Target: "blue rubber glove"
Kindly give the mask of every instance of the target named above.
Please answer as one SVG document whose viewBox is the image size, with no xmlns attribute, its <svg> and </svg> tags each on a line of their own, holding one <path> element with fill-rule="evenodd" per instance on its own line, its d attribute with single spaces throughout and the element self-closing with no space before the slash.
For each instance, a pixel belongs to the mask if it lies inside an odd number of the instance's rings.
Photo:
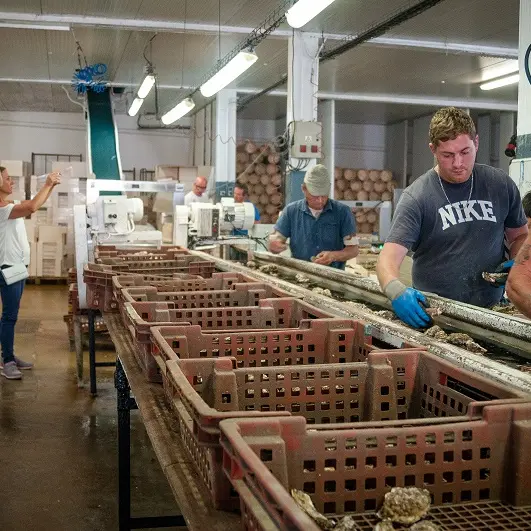
<svg viewBox="0 0 531 531">
<path fill-rule="evenodd" d="M 393 309 L 396 315 L 406 324 L 414 328 L 427 328 L 433 324 L 431 317 L 425 312 L 424 308 L 429 306 L 427 299 L 420 291 L 412 288 L 408 288 L 398 280 L 392 280 L 386 287 L 384 291 L 386 295 L 390 298 Z"/>
<path fill-rule="evenodd" d="M 508 273 L 514 264 L 514 258 L 510 260 L 506 261 L 501 264 L 497 267 L 495 272 L 500 273 L 508 272 L 506 273 Z"/>
<path fill-rule="evenodd" d="M 508 274 L 498 279 L 493 284 L 498 287 L 505 286 L 507 281 L 508 275 L 511 269 L 514 264 L 514 259 L 510 259 L 512 260 L 505 261 L 496 268 L 495 273 L 505 273 Z"/>
</svg>

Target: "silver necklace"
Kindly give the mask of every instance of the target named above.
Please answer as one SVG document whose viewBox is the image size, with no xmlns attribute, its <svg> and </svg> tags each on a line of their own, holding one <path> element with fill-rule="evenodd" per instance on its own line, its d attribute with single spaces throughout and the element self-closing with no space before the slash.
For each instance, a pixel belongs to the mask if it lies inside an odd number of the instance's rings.
<svg viewBox="0 0 531 531">
<path fill-rule="evenodd" d="M 443 186 L 442 180 L 439 174 L 438 175 L 440 185 L 444 195 L 446 198 L 448 202 L 448 204 L 452 205 L 451 201 L 450 201 L 446 192 Z M 472 171 L 471 180 L 471 184 L 469 196 L 468 201 L 472 200 L 471 199 L 474 183 L 474 174 Z"/>
</svg>

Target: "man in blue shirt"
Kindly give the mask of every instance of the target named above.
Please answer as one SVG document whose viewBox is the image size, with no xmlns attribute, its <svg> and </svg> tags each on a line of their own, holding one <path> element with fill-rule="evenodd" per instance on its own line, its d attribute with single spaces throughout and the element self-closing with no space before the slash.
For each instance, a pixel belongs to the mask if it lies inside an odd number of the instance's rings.
<svg viewBox="0 0 531 531">
<path fill-rule="evenodd" d="M 291 203 L 285 207 L 274 228 L 274 232 L 270 237 L 269 248 L 272 253 L 280 253 L 286 249 L 288 238 L 292 257 L 340 269 L 345 269 L 345 262 L 357 256 L 358 252 L 358 240 L 356 236 L 356 227 L 354 215 L 349 207 L 329 198 L 331 183 L 330 175 L 324 165 L 317 165 L 306 173 L 302 187 L 305 199 Z"/>
<path fill-rule="evenodd" d="M 234 190 L 234 199 L 235 203 L 250 202 L 248 198 L 248 190 L 245 184 L 236 183 Z M 241 229 L 233 229 L 232 235 L 237 236 L 247 236 L 249 231 Z M 260 214 L 255 204 L 254 206 L 255 214 L 255 224 L 260 222 Z"/>
</svg>

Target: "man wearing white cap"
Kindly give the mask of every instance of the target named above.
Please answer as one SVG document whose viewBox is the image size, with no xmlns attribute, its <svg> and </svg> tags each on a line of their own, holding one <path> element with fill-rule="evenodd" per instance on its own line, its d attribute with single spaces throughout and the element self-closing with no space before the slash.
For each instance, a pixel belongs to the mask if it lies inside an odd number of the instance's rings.
<svg viewBox="0 0 531 531">
<path fill-rule="evenodd" d="M 287 239 L 293 257 L 299 259 L 333 267 L 339 269 L 344 269 L 346 261 L 358 255 L 358 240 L 356 236 L 356 228 L 355 219 L 351 210 L 347 206 L 329 198 L 331 183 L 330 176 L 326 168 L 322 165 L 317 165 L 306 173 L 302 187 L 305 199 L 291 203 L 285 207 L 274 228 L 274 233 L 270 236 L 269 247 L 271 252 L 277 254 L 287 249 Z"/>
</svg>

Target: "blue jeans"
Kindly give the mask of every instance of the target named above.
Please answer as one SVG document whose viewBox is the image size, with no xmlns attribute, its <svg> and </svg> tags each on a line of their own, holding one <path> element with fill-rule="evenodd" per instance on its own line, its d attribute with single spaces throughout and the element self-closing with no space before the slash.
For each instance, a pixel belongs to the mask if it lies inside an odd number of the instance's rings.
<svg viewBox="0 0 531 531">
<path fill-rule="evenodd" d="M 0 272 L 0 294 L 2 302 L 2 314 L 0 320 L 0 343 L 2 351 L 2 356 L 4 364 L 14 361 L 14 340 L 15 326 L 17 321 L 20 303 L 25 284 L 25 280 L 19 281 L 7 286 L 3 276 Z"/>
</svg>

